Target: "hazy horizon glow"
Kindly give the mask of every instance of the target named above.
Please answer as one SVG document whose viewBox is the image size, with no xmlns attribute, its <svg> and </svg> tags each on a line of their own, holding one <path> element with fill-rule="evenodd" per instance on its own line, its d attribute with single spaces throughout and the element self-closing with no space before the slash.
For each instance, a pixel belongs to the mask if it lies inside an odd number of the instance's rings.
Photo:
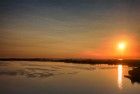
<svg viewBox="0 0 140 94">
<path fill-rule="evenodd" d="M 116 49 L 116 45 L 122 40 L 127 41 L 127 48 L 124 54 L 124 58 L 140 58 L 140 5 L 139 7 L 140 1 L 138 0 L 2 0 L 0 6 L 0 45 L 1 43 L 0 50 L 0 57 L 55 57 L 70 58 L 112 58 L 119 57 L 120 52 Z"/>
</svg>

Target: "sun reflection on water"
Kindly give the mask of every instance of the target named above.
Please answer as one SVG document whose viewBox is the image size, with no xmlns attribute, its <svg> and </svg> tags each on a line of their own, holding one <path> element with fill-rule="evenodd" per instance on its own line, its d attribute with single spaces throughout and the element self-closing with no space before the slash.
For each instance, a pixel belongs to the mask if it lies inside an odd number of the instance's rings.
<svg viewBox="0 0 140 94">
<path fill-rule="evenodd" d="M 123 88 L 122 85 L 122 81 L 123 69 L 122 65 L 118 65 L 118 86 L 121 90 Z"/>
</svg>

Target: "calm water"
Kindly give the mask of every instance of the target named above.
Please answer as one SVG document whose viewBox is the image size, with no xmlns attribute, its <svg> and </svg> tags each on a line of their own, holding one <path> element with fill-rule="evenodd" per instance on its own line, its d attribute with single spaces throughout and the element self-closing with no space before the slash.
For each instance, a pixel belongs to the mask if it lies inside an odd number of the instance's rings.
<svg viewBox="0 0 140 94">
<path fill-rule="evenodd" d="M 58 62 L 34 62 L 16 61 L 12 62 L 4 61 L 0 61 L 0 94 L 140 94 L 140 84 L 136 82 L 137 83 L 132 83 L 130 79 L 126 78 L 125 75 L 128 75 L 128 71 L 133 68 L 127 66 L 119 65 L 99 65 L 81 64 L 77 64 Z"/>
</svg>

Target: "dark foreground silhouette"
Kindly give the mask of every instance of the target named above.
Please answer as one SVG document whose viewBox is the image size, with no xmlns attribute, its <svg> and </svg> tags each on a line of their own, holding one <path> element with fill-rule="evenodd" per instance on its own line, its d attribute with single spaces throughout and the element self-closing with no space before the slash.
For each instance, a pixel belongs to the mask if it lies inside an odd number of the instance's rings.
<svg viewBox="0 0 140 94">
<path fill-rule="evenodd" d="M 130 79 L 132 83 L 139 83 L 140 85 L 140 67 L 136 67 L 138 68 L 134 68 L 128 72 L 129 74 L 130 75 L 126 76 L 125 77 Z"/>
</svg>

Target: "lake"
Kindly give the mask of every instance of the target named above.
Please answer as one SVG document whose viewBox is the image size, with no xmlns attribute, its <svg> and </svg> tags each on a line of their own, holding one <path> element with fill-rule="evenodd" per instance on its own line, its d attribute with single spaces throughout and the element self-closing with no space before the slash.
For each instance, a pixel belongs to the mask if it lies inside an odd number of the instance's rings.
<svg viewBox="0 0 140 94">
<path fill-rule="evenodd" d="M 139 79 L 130 79 L 129 75 L 133 73 L 128 71 L 133 70 L 133 67 L 132 67 L 125 65 L 117 64 L 119 65 L 98 64 L 76 64 L 72 63 L 56 62 L 49 62 L 29 61 L 0 61 L 0 93 L 3 94 L 140 94 L 140 86 Z"/>
</svg>

